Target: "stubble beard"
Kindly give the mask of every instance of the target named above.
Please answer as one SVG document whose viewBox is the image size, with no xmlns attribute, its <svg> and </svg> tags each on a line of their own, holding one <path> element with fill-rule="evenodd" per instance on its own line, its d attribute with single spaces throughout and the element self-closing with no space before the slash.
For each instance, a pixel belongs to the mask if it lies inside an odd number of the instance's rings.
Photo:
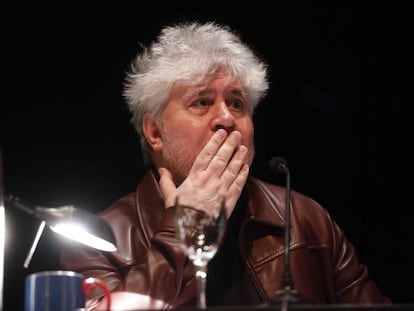
<svg viewBox="0 0 414 311">
<path fill-rule="evenodd" d="M 175 185 L 178 186 L 183 182 L 188 175 L 194 162 L 196 157 L 198 154 L 195 155 L 189 152 L 187 147 L 184 142 L 177 142 L 177 140 L 173 140 L 169 135 L 164 135 L 164 139 L 163 158 L 163 166 L 169 170 L 172 174 Z M 250 166 L 253 160 L 254 154 L 254 148 L 253 148 L 247 162 Z"/>
<path fill-rule="evenodd" d="M 194 155 L 189 152 L 188 148 L 185 143 L 181 140 L 179 140 L 166 133 L 163 133 L 163 166 L 169 170 L 173 176 L 174 182 L 177 186 L 181 184 L 188 175 L 194 162 L 197 155 Z"/>
</svg>

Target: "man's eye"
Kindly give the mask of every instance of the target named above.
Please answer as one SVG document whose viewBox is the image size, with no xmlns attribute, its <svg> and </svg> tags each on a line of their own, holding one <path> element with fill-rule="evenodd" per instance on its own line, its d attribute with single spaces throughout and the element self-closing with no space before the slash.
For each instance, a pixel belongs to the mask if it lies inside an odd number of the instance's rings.
<svg viewBox="0 0 414 311">
<path fill-rule="evenodd" d="M 206 107 L 209 106 L 210 102 L 208 99 L 200 99 L 194 102 L 194 106 L 202 107 Z"/>
<path fill-rule="evenodd" d="M 244 105 L 241 101 L 235 100 L 233 101 L 232 101 L 231 105 L 232 109 L 239 111 L 243 110 Z"/>
</svg>

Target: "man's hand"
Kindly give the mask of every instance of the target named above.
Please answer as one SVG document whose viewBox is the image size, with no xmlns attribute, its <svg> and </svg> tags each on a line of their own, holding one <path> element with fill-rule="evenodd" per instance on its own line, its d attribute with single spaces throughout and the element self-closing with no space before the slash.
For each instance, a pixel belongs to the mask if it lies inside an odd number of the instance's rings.
<svg viewBox="0 0 414 311">
<path fill-rule="evenodd" d="M 170 207 L 174 205 L 177 197 L 180 204 L 186 205 L 215 214 L 218 212 L 224 198 L 225 201 L 226 213 L 226 217 L 229 218 L 233 210 L 245 184 L 248 176 L 249 166 L 246 162 L 247 150 L 246 146 L 240 145 L 241 139 L 241 134 L 237 131 L 232 131 L 228 136 L 226 130 L 220 129 L 214 133 L 214 134 L 201 151 L 194 162 L 188 176 L 179 187 L 176 187 L 170 172 L 164 168 L 159 168 L 160 178 L 160 187 L 164 196 L 166 207 Z"/>
</svg>

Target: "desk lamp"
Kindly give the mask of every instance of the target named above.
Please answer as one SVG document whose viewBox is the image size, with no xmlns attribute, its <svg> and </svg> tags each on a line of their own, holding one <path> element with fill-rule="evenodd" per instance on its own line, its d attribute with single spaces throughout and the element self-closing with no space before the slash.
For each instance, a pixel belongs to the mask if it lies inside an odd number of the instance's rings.
<svg viewBox="0 0 414 311">
<path fill-rule="evenodd" d="M 14 196 L 4 196 L 3 162 L 0 148 L 0 311 L 3 310 L 4 261 L 5 253 L 5 237 L 6 233 L 5 226 L 6 222 L 5 217 L 5 203 L 15 207 L 41 220 L 37 233 L 24 263 L 24 267 L 27 268 L 46 225 L 53 231 L 65 237 L 85 245 L 89 247 L 104 251 L 111 252 L 116 250 L 115 238 L 111 229 L 107 223 L 93 214 L 71 205 L 56 207 L 54 208 L 50 207 L 32 206 L 19 198 Z"/>
</svg>

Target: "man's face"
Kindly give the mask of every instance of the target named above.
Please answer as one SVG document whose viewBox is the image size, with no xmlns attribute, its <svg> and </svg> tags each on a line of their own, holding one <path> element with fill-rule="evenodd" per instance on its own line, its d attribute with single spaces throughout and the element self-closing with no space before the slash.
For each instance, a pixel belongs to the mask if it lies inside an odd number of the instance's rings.
<svg viewBox="0 0 414 311">
<path fill-rule="evenodd" d="M 199 85 L 191 86 L 178 82 L 172 88 L 171 95 L 166 104 L 161 117 L 160 131 L 162 142 L 161 154 L 162 160 L 162 165 L 170 170 L 177 184 L 181 183 L 187 176 L 195 159 L 203 147 L 217 129 L 223 128 L 230 132 L 237 129 L 242 135 L 242 144 L 248 148 L 248 165 L 252 162 L 254 154 L 254 131 L 249 104 L 239 81 L 222 72 L 218 71 L 212 78 Z"/>
</svg>

